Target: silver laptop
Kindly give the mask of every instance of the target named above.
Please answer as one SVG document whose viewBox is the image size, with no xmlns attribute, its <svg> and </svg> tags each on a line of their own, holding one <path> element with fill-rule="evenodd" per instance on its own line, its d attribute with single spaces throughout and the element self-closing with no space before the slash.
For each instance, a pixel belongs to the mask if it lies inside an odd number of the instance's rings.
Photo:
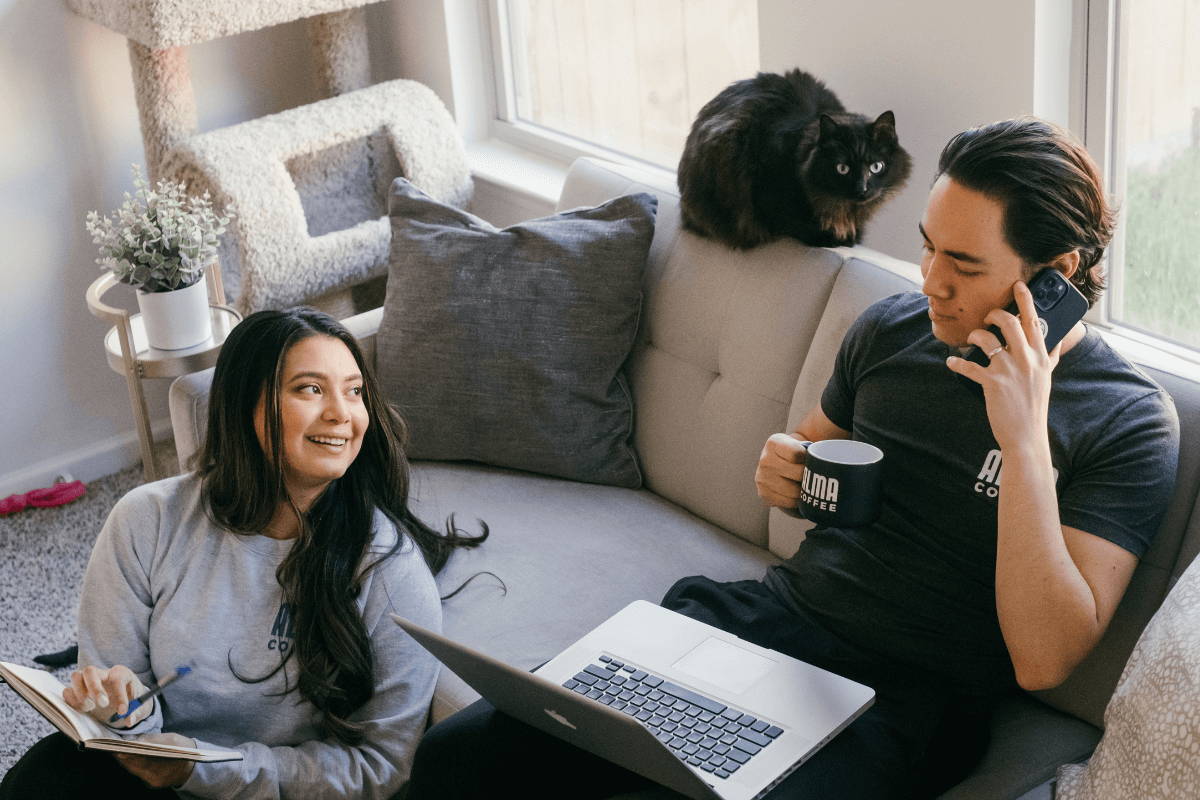
<svg viewBox="0 0 1200 800">
<path fill-rule="evenodd" d="M 507 665 L 392 614 L 394 621 L 497 708 L 526 723 L 687 796 L 698 799 L 750 800 L 768 792 L 875 702 L 872 689 L 646 601 L 634 601 L 531 674 Z"/>
</svg>

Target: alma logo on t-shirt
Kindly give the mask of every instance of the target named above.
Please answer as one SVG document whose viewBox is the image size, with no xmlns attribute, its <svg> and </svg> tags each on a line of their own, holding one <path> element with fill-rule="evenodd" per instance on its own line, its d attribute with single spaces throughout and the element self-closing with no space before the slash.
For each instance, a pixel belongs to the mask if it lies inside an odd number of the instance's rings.
<svg viewBox="0 0 1200 800">
<path fill-rule="evenodd" d="M 294 635 L 293 612 L 293 604 L 282 602 L 275 619 L 267 645 L 267 650 L 277 650 L 282 654 L 286 654 L 291 644 L 291 640 Z"/>
<path fill-rule="evenodd" d="M 1002 474 L 1002 452 L 998 449 L 992 449 L 987 454 L 973 487 L 976 493 L 983 494 L 992 499 L 997 498 Z M 1056 487 L 1058 482 L 1059 472 L 1056 468 L 1052 468 Z"/>
</svg>

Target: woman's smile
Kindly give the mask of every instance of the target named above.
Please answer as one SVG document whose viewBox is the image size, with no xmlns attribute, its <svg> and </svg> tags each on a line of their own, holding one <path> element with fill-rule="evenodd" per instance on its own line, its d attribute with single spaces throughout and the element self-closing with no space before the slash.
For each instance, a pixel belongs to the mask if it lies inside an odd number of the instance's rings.
<svg viewBox="0 0 1200 800">
<path fill-rule="evenodd" d="M 339 449 L 347 443 L 348 439 L 344 437 L 324 436 L 307 436 L 308 441 L 319 445 L 331 447 Z"/>
</svg>

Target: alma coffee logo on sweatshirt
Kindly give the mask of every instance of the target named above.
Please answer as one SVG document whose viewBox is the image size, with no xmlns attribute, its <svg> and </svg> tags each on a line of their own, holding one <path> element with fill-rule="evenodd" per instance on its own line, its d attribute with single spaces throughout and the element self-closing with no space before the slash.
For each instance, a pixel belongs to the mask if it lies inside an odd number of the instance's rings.
<svg viewBox="0 0 1200 800">
<path fill-rule="evenodd" d="M 282 654 L 286 654 L 291 645 L 291 641 L 294 635 L 293 608 L 291 603 L 282 602 L 275 619 L 267 645 L 267 650 L 277 650 Z"/>
</svg>

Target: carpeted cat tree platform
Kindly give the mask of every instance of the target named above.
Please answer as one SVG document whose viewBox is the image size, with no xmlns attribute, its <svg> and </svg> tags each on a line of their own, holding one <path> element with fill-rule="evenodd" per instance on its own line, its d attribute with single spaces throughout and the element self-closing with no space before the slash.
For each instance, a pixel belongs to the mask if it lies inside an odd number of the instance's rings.
<svg viewBox="0 0 1200 800">
<path fill-rule="evenodd" d="M 472 186 L 461 139 L 451 117 L 434 93 L 416 81 L 396 80 L 371 86 L 364 7 L 379 0 L 66 0 L 74 12 L 127 36 L 148 171 L 153 178 L 170 177 L 186 180 L 192 193 L 210 190 L 221 204 L 232 201 L 238 210 L 221 255 L 222 270 L 210 270 L 210 290 L 220 298 L 226 285 L 242 313 L 308 302 L 342 318 L 379 302 L 379 289 L 356 300 L 352 289 L 385 272 L 391 231 L 386 216 L 387 188 L 394 177 L 402 174 L 434 198 L 462 207 L 469 202 Z M 188 45 L 305 18 L 321 90 L 327 99 L 225 128 L 199 134 L 186 50 Z"/>
</svg>

